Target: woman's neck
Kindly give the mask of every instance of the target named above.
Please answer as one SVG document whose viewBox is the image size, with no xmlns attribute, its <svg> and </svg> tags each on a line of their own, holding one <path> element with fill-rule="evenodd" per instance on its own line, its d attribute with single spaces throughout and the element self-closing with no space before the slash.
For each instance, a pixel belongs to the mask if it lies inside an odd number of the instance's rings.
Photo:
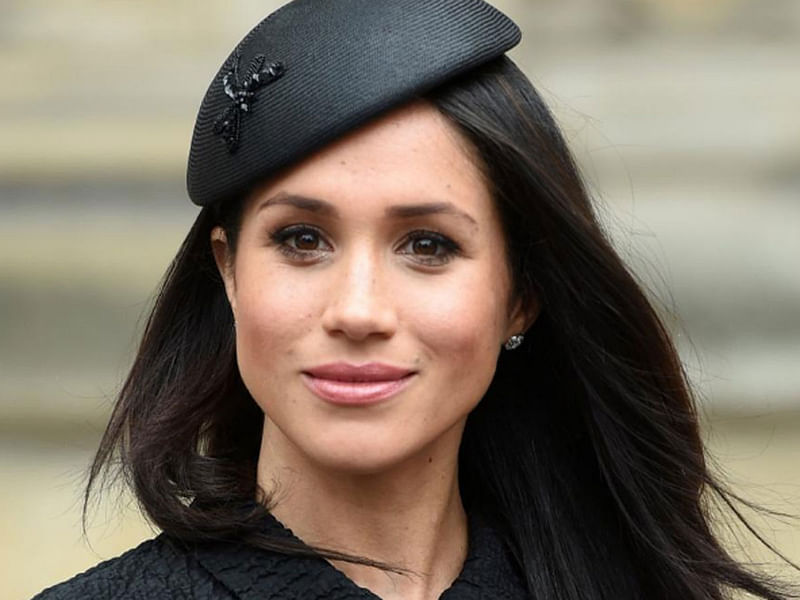
<svg viewBox="0 0 800 600">
<path fill-rule="evenodd" d="M 427 600 L 438 598 L 459 574 L 467 553 L 467 523 L 458 488 L 457 453 L 461 431 L 456 431 L 450 443 L 438 443 L 436 449 L 431 449 L 377 474 L 350 473 L 322 468 L 303 458 L 276 429 L 266 426 L 258 469 L 258 483 L 271 497 L 273 514 L 302 540 L 311 545 L 366 558 L 406 570 L 409 574 L 397 574 L 348 562 L 336 562 L 335 566 L 359 586 L 369 589 L 385 600 L 396 598 Z"/>
</svg>

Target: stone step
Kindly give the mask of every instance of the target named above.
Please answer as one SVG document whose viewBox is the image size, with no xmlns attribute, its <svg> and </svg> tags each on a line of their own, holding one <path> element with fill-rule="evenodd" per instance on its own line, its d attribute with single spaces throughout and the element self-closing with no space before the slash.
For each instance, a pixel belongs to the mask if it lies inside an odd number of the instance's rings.
<svg viewBox="0 0 800 600">
<path fill-rule="evenodd" d="M 640 180 L 657 180 L 675 175 L 697 179 L 711 175 L 770 181 L 796 177 L 800 160 L 800 120 L 795 107 L 800 104 L 800 22 L 796 3 L 771 1 L 769 14 L 796 35 L 757 36 L 744 28 L 714 31 L 715 24 L 731 23 L 735 15 L 753 14 L 753 32 L 765 31 L 752 2 L 696 2 L 697 9 L 671 14 L 679 3 L 641 3 L 622 0 L 570 0 L 560 3 L 508 0 L 497 4 L 519 20 L 528 34 L 513 55 L 552 103 L 583 163 L 615 173 L 614 158 L 621 155 Z M 189 7 L 185 2 L 86 5 L 83 11 L 42 1 L 9 3 L 0 28 L 0 78 L 10 84 L 0 87 L 0 178 L 19 181 L 95 177 L 113 171 L 124 177 L 148 178 L 148 173 L 182 175 L 195 111 L 211 75 L 244 30 L 280 2 L 205 3 Z M 628 15 L 640 33 L 615 38 L 587 34 L 615 31 L 610 15 Z"/>
</svg>

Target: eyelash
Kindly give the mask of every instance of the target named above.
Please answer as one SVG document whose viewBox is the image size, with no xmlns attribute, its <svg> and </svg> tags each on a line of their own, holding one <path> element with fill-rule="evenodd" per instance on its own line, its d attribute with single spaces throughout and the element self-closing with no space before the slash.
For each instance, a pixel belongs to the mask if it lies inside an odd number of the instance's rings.
<svg viewBox="0 0 800 600">
<path fill-rule="evenodd" d="M 270 236 L 272 241 L 283 254 L 292 259 L 300 261 L 309 261 L 318 256 L 321 250 L 302 250 L 294 247 L 289 244 L 290 241 L 300 235 L 308 233 L 314 234 L 321 242 L 325 242 L 321 231 L 317 228 L 310 225 L 303 224 L 299 224 L 283 228 L 273 232 Z"/>
<path fill-rule="evenodd" d="M 431 240 L 438 244 L 438 249 L 442 249 L 442 254 L 433 256 L 421 255 L 415 255 L 411 252 L 400 252 L 403 254 L 415 256 L 414 260 L 426 266 L 440 266 L 448 263 L 455 257 L 461 255 L 461 249 L 459 245 L 450 238 L 438 232 L 427 230 L 416 230 L 407 235 L 400 246 L 402 248 L 421 240 Z"/>
<path fill-rule="evenodd" d="M 417 230 L 408 234 L 398 246 L 398 253 L 412 257 L 418 263 L 427 266 L 441 266 L 448 263 L 455 257 L 461 254 L 461 248 L 454 240 L 438 232 L 429 230 Z M 305 224 L 297 224 L 277 230 L 270 235 L 272 241 L 281 253 L 294 260 L 301 261 L 312 261 L 320 255 L 326 249 L 302 250 L 291 245 L 291 241 L 300 235 L 310 233 L 316 236 L 321 243 L 330 247 L 329 243 L 325 241 L 321 231 L 316 227 Z M 430 240 L 436 243 L 438 253 L 434 255 L 416 255 L 411 251 L 404 251 L 400 250 L 421 240 Z"/>
</svg>

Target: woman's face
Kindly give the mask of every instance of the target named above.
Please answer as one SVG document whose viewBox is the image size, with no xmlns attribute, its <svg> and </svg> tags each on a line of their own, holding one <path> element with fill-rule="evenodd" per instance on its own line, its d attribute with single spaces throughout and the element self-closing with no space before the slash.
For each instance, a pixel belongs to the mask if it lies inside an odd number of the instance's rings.
<svg viewBox="0 0 800 600">
<path fill-rule="evenodd" d="M 284 460 L 304 460 L 329 469 L 374 473 L 414 458 L 455 457 L 466 417 L 481 399 L 491 381 L 502 342 L 524 328 L 523 315 L 513 307 L 503 232 L 489 191 L 458 132 L 431 106 L 419 102 L 395 111 L 321 151 L 256 190 L 246 202 L 234 257 L 219 228 L 211 236 L 235 318 L 238 365 L 245 385 L 265 413 L 265 439 L 270 451 Z"/>
</svg>

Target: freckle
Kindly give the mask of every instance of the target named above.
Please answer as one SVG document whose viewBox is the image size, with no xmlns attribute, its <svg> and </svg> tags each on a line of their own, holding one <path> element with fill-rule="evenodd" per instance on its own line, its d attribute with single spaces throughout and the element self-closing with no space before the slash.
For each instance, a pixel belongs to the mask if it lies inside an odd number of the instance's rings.
<svg viewBox="0 0 800 600">
<path fill-rule="evenodd" d="M 429 457 L 428 460 L 429 465 L 431 462 L 432 464 L 432 459 L 433 461 L 432 457 Z"/>
<path fill-rule="evenodd" d="M 345 166 L 347 163 L 347 161 L 345 160 L 341 160 L 340 163 L 340 165 Z"/>
</svg>

